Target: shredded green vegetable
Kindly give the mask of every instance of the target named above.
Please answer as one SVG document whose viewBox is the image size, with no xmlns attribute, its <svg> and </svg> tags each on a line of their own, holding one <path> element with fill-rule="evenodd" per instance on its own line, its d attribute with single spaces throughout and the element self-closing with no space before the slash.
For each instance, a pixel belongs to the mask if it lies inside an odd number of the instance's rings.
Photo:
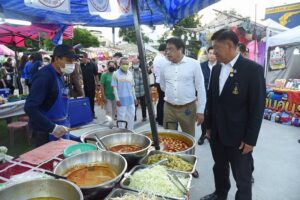
<svg viewBox="0 0 300 200">
<path fill-rule="evenodd" d="M 143 169 L 135 172 L 130 178 L 130 182 L 129 187 L 145 192 L 146 192 L 159 195 L 173 197 L 178 197 L 180 198 L 184 196 L 184 195 L 169 179 L 167 170 L 162 166 L 155 166 L 155 167 Z M 179 179 L 183 185 L 187 186 L 188 182 L 188 178 L 186 178 L 178 176 Z"/>
<path fill-rule="evenodd" d="M 158 198 L 156 196 L 143 193 L 133 194 L 126 193 L 121 197 L 110 198 L 112 199 L 110 200 L 158 200 Z"/>
</svg>

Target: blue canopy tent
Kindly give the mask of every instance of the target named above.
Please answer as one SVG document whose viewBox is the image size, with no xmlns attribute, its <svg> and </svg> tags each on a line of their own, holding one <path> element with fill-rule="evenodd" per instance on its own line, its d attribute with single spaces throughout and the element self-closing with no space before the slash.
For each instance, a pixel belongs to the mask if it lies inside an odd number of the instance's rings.
<svg viewBox="0 0 300 200">
<path fill-rule="evenodd" d="M 71 14 L 66 14 L 29 7 L 25 5 L 24 0 L 0 0 L 0 5 L 2 6 L 4 15 L 6 18 L 10 18 L 30 21 L 33 23 L 56 24 L 66 24 L 90 26 L 113 27 L 120 27 L 133 26 L 134 22 L 132 14 L 124 15 L 115 20 L 108 20 L 102 19 L 98 16 L 92 16 L 89 12 L 87 0 L 70 0 Z M 218 1 L 219 0 L 139 0 L 138 4 L 140 16 L 140 24 L 146 24 L 150 25 L 161 24 L 174 24 L 179 20 L 187 16 L 189 16 L 210 5 Z"/>
<path fill-rule="evenodd" d="M 151 99 L 146 67 L 145 63 L 144 48 L 141 35 L 140 24 L 154 25 L 159 24 L 174 24 L 183 18 L 191 15 L 220 0 L 127 0 L 127 4 L 131 6 L 132 12 L 122 15 L 117 20 L 106 20 L 97 15 L 90 15 L 89 11 L 88 2 L 91 3 L 92 0 L 40 0 L 38 1 L 44 5 L 51 4 L 58 6 L 62 5 L 63 3 L 70 2 L 70 9 L 69 13 L 62 13 L 49 10 L 39 9 L 26 6 L 24 2 L 29 0 L 0 0 L 0 10 L 5 18 L 9 18 L 29 21 L 33 23 L 42 24 L 80 25 L 85 26 L 118 27 L 124 27 L 133 26 L 135 27 L 138 49 L 141 61 L 141 66 L 143 77 L 145 91 L 146 101 L 148 109 L 152 135 L 155 147 L 158 151 L 160 149 L 152 102 Z M 105 2 L 108 4 L 109 0 L 96 1 L 98 0 L 93 0 L 95 2 Z"/>
</svg>

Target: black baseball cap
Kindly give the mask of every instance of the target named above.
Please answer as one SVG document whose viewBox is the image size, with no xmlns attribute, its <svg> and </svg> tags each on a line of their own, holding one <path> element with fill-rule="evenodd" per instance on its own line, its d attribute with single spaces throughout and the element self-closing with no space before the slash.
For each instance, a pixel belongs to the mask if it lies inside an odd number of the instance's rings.
<svg viewBox="0 0 300 200">
<path fill-rule="evenodd" d="M 52 56 L 66 57 L 69 58 L 75 59 L 79 59 L 79 55 L 76 54 L 75 51 L 72 46 L 67 45 L 63 44 L 61 45 L 57 45 L 54 50 Z"/>
</svg>

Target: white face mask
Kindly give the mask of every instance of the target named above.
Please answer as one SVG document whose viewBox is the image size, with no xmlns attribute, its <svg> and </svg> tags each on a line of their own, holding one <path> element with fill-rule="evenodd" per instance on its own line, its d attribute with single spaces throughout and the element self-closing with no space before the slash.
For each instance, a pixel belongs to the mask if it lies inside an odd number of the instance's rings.
<svg viewBox="0 0 300 200">
<path fill-rule="evenodd" d="M 138 64 L 134 64 L 133 66 L 132 64 L 133 69 L 138 69 L 139 67 L 139 65 Z"/>
<path fill-rule="evenodd" d="M 74 71 L 75 67 L 75 63 L 71 63 L 73 64 L 65 64 L 65 68 L 61 68 L 61 71 L 65 74 L 70 74 Z"/>
</svg>

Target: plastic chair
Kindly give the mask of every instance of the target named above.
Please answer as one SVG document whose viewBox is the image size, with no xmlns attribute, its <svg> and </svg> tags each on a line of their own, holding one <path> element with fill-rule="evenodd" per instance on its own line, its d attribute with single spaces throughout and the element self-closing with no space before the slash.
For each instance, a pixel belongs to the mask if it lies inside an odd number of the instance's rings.
<svg viewBox="0 0 300 200">
<path fill-rule="evenodd" d="M 18 121 L 25 122 L 29 122 L 29 116 L 25 115 L 20 116 L 18 117 Z"/>
<path fill-rule="evenodd" d="M 18 122 L 13 122 L 8 124 L 7 126 L 9 131 L 9 139 L 11 148 L 13 145 L 14 147 L 14 143 L 15 131 L 19 130 L 23 130 L 22 132 L 26 134 L 27 141 L 30 146 L 31 142 L 31 136 L 30 131 L 28 127 L 28 122 L 16 121 Z"/>
</svg>

